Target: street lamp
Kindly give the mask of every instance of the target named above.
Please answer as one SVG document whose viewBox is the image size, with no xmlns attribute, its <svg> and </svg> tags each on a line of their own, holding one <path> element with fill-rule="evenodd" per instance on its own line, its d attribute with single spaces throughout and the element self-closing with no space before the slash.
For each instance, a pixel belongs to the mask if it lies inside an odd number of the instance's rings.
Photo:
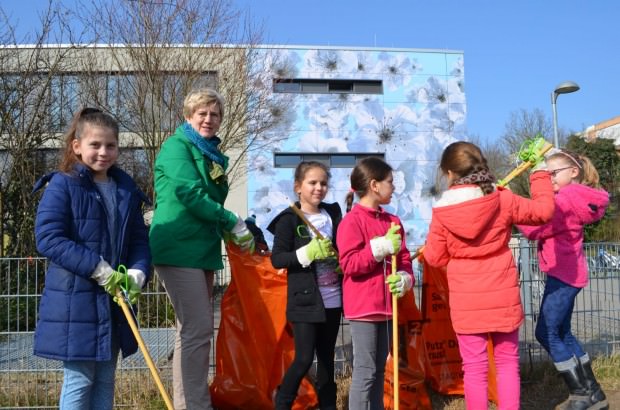
<svg viewBox="0 0 620 410">
<path fill-rule="evenodd" d="M 553 116 L 554 138 L 554 147 L 559 148 L 558 126 L 557 121 L 557 116 L 556 101 L 559 94 L 563 94 L 575 92 L 579 90 L 580 88 L 578 84 L 572 81 L 565 81 L 556 86 L 554 90 L 551 95 L 552 106 Z"/>
</svg>

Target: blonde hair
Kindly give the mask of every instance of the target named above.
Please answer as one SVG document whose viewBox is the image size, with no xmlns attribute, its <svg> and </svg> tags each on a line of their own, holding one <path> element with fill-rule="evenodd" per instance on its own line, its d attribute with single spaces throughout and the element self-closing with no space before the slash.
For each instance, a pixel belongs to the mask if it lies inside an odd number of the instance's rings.
<svg viewBox="0 0 620 410">
<path fill-rule="evenodd" d="M 547 159 L 559 160 L 567 166 L 573 165 L 576 166 L 579 172 L 575 180 L 584 185 L 595 188 L 600 188 L 600 181 L 598 172 L 589 158 L 584 155 L 581 155 L 564 149 L 549 156 Z"/>
<path fill-rule="evenodd" d="M 224 100 L 222 96 L 214 90 L 210 88 L 204 88 L 191 91 L 184 99 L 183 108 L 183 114 L 184 118 L 188 118 L 192 116 L 197 109 L 202 106 L 207 106 L 213 104 L 213 103 L 217 105 L 220 111 L 220 119 L 223 120 L 224 116 Z"/>
</svg>

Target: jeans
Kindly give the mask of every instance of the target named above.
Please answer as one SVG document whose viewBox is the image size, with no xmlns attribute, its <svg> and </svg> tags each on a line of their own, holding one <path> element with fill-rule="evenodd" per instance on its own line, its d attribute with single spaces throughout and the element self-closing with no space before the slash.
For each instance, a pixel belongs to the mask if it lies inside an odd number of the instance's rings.
<svg viewBox="0 0 620 410">
<path fill-rule="evenodd" d="M 296 398 L 300 383 L 310 368 L 316 351 L 317 363 L 317 375 L 316 386 L 321 410 L 326 409 L 336 409 L 336 395 L 337 389 L 334 379 L 334 364 L 335 346 L 341 320 L 342 308 L 326 309 L 326 323 L 314 323 L 298 322 L 292 323 L 295 347 L 295 356 L 294 360 L 286 372 L 279 388 L 279 393 L 284 398 Z"/>
<path fill-rule="evenodd" d="M 112 351 L 112 359 L 107 361 L 64 361 L 64 378 L 60 398 L 60 410 L 109 410 L 113 409 L 115 378 L 115 374 L 119 350 L 117 345 Z"/>
<path fill-rule="evenodd" d="M 564 362 L 570 359 L 574 356 L 579 358 L 585 355 L 585 353 L 579 342 L 571 332 L 571 321 L 575 299 L 581 288 L 577 288 L 569 285 L 549 275 L 547 279 L 539 316 L 535 332 L 535 336 L 540 343 L 550 355 L 554 363 Z"/>
<path fill-rule="evenodd" d="M 372 322 L 351 320 L 350 325 L 353 348 L 353 372 L 349 395 L 349 410 L 375 410 L 384 409 L 383 399 L 384 389 L 384 375 L 391 335 L 391 321 Z"/>
<path fill-rule="evenodd" d="M 175 409 L 200 410 L 212 409 L 208 380 L 211 340 L 214 333 L 213 310 L 212 301 L 214 273 L 203 269 L 188 268 L 160 265 L 156 265 L 155 270 L 162 281 L 175 311 L 176 319 L 176 329 L 172 371 L 173 375 L 173 400 Z"/>
<path fill-rule="evenodd" d="M 487 346 L 489 334 L 493 343 L 499 401 L 498 409 L 503 410 L 518 410 L 520 405 L 520 384 L 518 342 L 518 329 L 508 333 L 497 332 L 476 334 L 457 334 L 459 349 L 463 362 L 465 399 L 467 410 L 486 410 L 488 406 L 488 367 L 489 367 Z"/>
</svg>

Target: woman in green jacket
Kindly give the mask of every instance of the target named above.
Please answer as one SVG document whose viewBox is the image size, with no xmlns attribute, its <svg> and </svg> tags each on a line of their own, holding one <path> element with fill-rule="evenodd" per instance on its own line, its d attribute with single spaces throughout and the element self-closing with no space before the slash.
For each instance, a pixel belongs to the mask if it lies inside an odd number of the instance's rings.
<svg viewBox="0 0 620 410">
<path fill-rule="evenodd" d="M 229 189 L 226 174 L 229 159 L 217 149 L 221 140 L 216 136 L 224 115 L 224 105 L 221 95 L 210 89 L 202 89 L 190 93 L 184 100 L 183 114 L 186 120 L 163 144 L 156 160 L 154 173 L 156 202 L 150 232 L 150 244 L 155 270 L 162 281 L 174 308 L 177 319 L 173 368 L 174 409 L 212 409 L 208 385 L 209 355 L 213 333 L 213 317 L 212 298 L 214 271 L 223 268 L 221 242 L 225 232 L 229 233 L 233 241 L 244 249 L 253 249 L 253 237 L 240 216 L 223 207 Z"/>
</svg>

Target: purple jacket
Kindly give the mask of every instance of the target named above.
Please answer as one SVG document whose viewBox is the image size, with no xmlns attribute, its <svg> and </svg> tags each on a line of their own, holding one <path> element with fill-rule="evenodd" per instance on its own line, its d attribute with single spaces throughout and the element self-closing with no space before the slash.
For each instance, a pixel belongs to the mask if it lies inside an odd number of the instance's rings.
<svg viewBox="0 0 620 410">
<path fill-rule="evenodd" d="M 540 269 L 548 275 L 554 277 L 571 286 L 582 288 L 588 284 L 588 270 L 583 248 L 583 231 L 584 225 L 593 223 L 601 219 L 609 202 L 609 196 L 607 192 L 601 189 L 596 189 L 577 183 L 573 183 L 562 188 L 555 195 L 555 210 L 553 218 L 549 223 L 539 226 L 532 226 L 518 225 L 519 230 L 529 239 L 538 241 L 538 255 Z"/>
</svg>

